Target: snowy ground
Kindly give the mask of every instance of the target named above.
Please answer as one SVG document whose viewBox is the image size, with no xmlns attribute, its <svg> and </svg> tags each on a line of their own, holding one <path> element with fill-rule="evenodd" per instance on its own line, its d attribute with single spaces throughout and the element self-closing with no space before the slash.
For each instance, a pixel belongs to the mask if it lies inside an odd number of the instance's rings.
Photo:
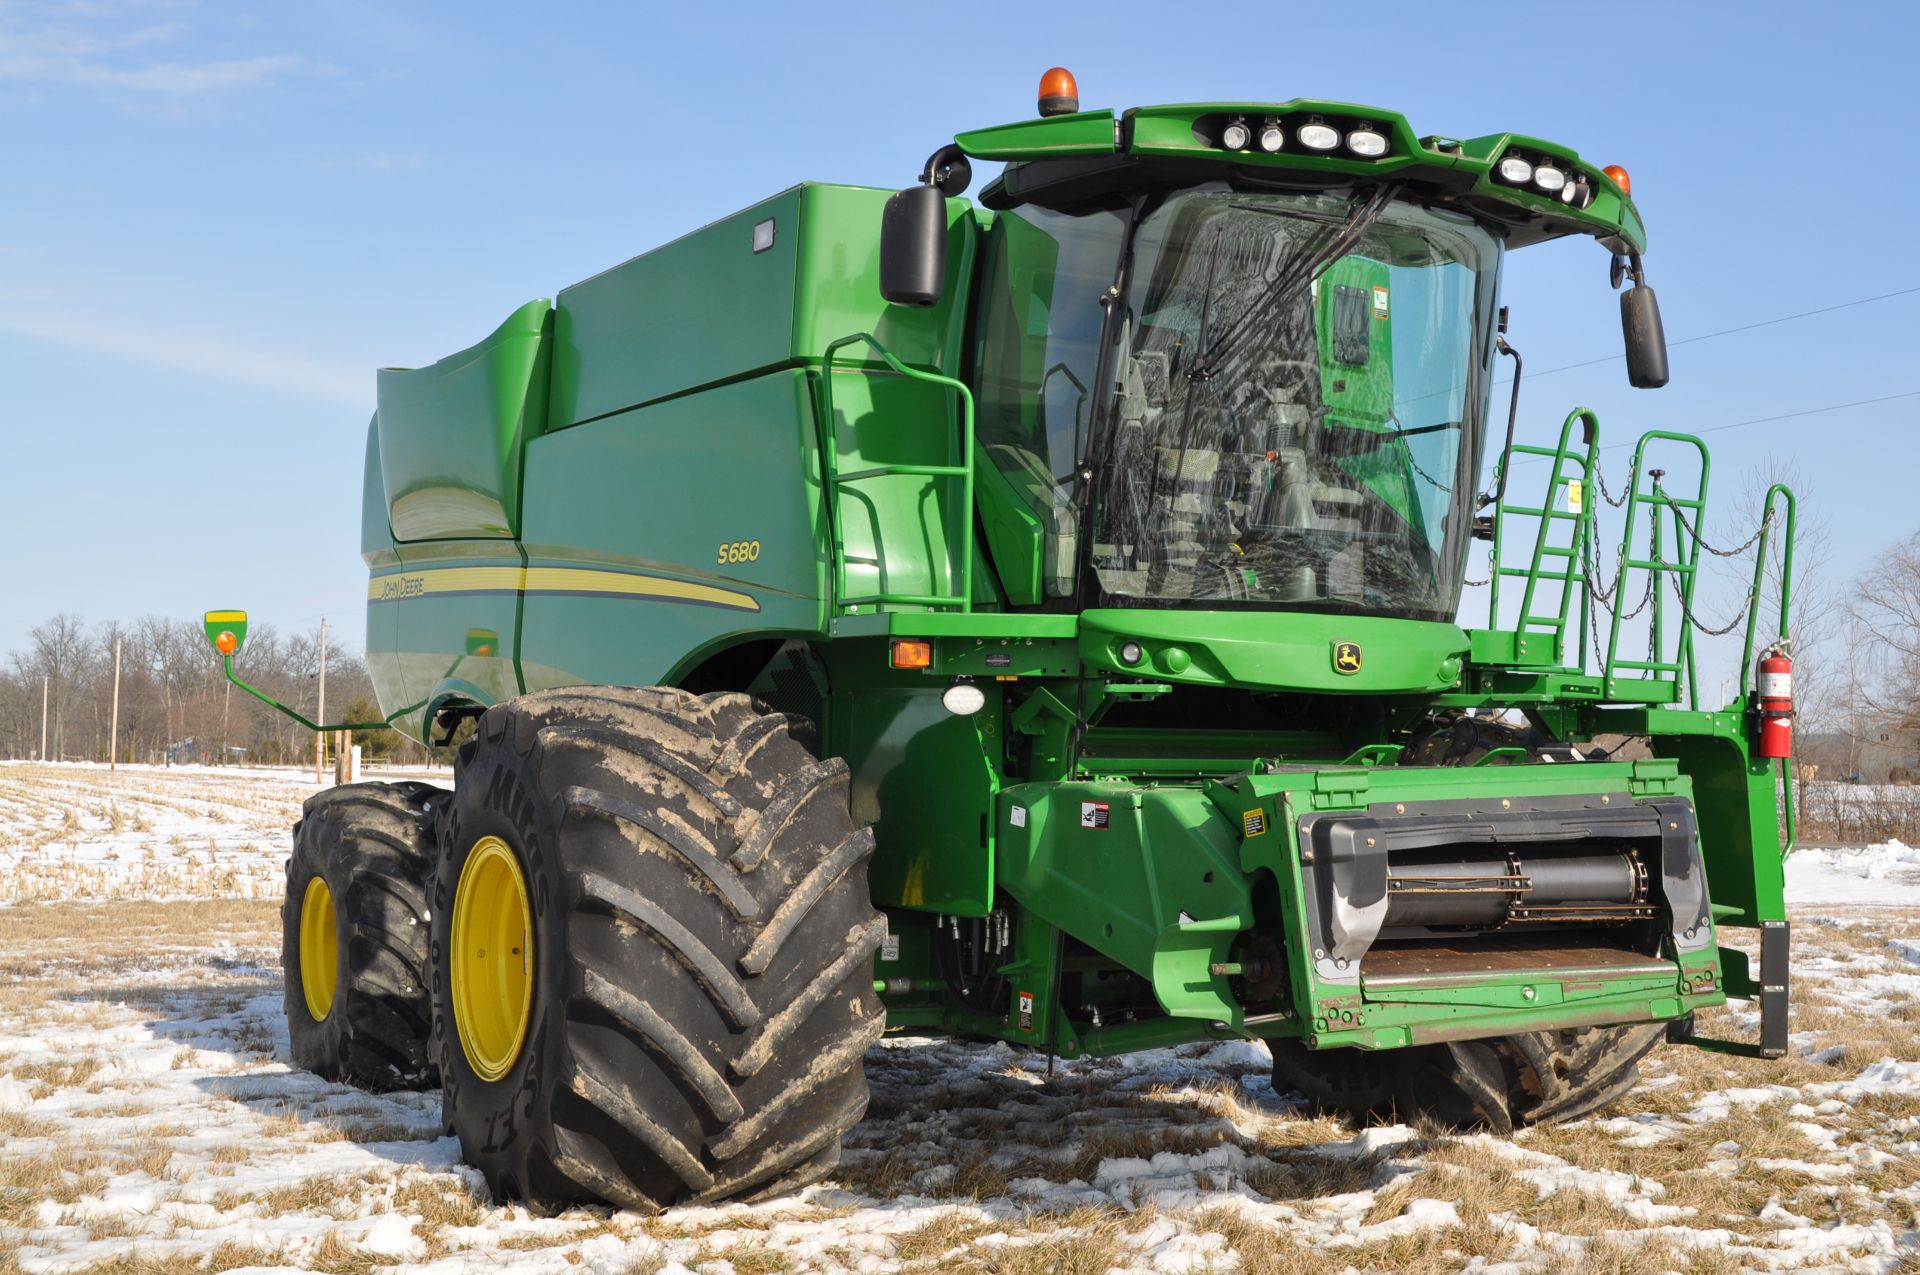
<svg viewBox="0 0 1920 1275">
<path fill-rule="evenodd" d="M 1789 876 L 1798 911 L 1795 1056 L 1771 1064 L 1670 1048 L 1654 1055 L 1645 1085 L 1608 1116 L 1503 1139 L 1391 1126 L 1357 1130 L 1310 1117 L 1269 1083 L 1264 1049 L 1238 1043 L 1057 1067 L 1005 1049 L 893 1038 L 869 1058 L 874 1100 L 833 1181 L 779 1204 L 679 1210 L 658 1218 L 585 1209 L 550 1219 L 491 1204 L 441 1132 L 435 1095 L 368 1096 L 287 1067 L 274 904 L 286 831 L 312 782 L 287 773 L 128 772 L 0 766 L 0 899 L 85 898 L 0 908 L 0 1270 L 166 1272 L 280 1267 L 342 1271 L 773 1271 L 1192 1272 L 1482 1271 L 1702 1272 L 1779 1269 L 1920 1273 L 1920 852 L 1899 846 L 1797 857 Z M 1752 1031 L 1751 1015 L 1732 1009 L 1702 1025 L 1719 1035 Z"/>
<path fill-rule="evenodd" d="M 49 900 L 237 898 L 277 899 L 283 887 L 288 832 L 303 800 L 319 788 L 310 770 L 126 766 L 110 772 L 105 766 L 54 766 L 0 762 L 0 904 Z M 448 783 L 447 770 L 412 769 L 405 776 Z M 369 772 L 366 778 L 398 778 L 401 772 Z"/>
</svg>

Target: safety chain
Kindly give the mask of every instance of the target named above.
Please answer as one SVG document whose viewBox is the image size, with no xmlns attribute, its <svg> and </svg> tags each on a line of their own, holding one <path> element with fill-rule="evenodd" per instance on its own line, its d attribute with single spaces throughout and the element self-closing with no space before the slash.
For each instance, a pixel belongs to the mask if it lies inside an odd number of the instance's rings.
<svg viewBox="0 0 1920 1275">
<path fill-rule="evenodd" d="M 1688 520 L 1678 505 L 1668 502 L 1678 522 L 1698 546 L 1717 557 L 1728 558 L 1740 556 L 1755 545 L 1766 532 L 1771 524 L 1774 514 L 1771 505 L 1767 508 L 1758 528 L 1744 543 L 1734 549 L 1722 550 L 1709 545 Z"/>
<path fill-rule="evenodd" d="M 1629 461 L 1629 480 L 1620 497 L 1615 498 L 1608 491 L 1604 476 L 1604 470 L 1597 462 L 1593 467 L 1593 472 L 1603 499 L 1612 507 L 1622 507 L 1633 490 L 1635 473 L 1635 461 Z"/>
<path fill-rule="evenodd" d="M 1726 626 L 1718 628 L 1710 627 L 1691 611 L 1681 584 L 1678 571 L 1671 571 L 1675 591 L 1683 617 L 1697 629 L 1708 636 L 1724 636 L 1734 631 L 1745 619 L 1755 595 L 1749 592 L 1735 616 Z M 1662 562 L 1663 567 L 1669 565 Z"/>
</svg>

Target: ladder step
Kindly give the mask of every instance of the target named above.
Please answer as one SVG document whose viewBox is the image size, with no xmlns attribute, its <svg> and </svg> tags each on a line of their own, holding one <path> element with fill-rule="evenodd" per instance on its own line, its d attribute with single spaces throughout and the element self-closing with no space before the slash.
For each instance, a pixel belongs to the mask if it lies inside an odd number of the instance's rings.
<svg viewBox="0 0 1920 1275">
<path fill-rule="evenodd" d="M 878 604 L 936 606 L 963 606 L 967 600 L 956 596 L 946 595 L 919 595 L 886 593 L 851 596 L 838 599 L 838 604 L 842 606 Z"/>
<path fill-rule="evenodd" d="M 970 472 L 966 467 L 950 465 L 882 465 L 833 475 L 831 482 L 838 484 L 881 476 L 898 475 L 940 477 L 960 477 Z"/>
</svg>

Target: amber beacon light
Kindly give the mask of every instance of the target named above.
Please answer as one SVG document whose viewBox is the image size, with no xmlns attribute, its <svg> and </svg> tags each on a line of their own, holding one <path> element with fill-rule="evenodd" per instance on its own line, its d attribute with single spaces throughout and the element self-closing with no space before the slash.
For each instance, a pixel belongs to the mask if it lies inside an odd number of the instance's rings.
<svg viewBox="0 0 1920 1275">
<path fill-rule="evenodd" d="M 1077 112 L 1080 108 L 1077 84 L 1071 72 L 1064 68 L 1056 66 L 1046 71 L 1041 78 L 1039 86 L 1038 103 L 1039 114 L 1044 117 Z"/>
</svg>

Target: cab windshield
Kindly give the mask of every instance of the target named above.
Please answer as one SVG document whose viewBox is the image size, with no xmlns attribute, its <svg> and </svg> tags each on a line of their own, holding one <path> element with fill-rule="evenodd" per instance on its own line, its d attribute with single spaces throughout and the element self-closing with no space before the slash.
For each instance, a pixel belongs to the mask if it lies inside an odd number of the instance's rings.
<svg viewBox="0 0 1920 1275">
<path fill-rule="evenodd" d="M 1259 603 L 1450 618 L 1470 540 L 1475 472 L 1487 403 L 1498 242 L 1467 218 L 1407 204 L 1325 195 L 1246 194 L 1217 188 L 1176 194 L 1143 220 L 1137 234 L 1119 346 L 1113 432 L 1094 494 L 1091 558 L 1101 591 L 1118 604 Z"/>
<path fill-rule="evenodd" d="M 1487 408 L 1499 242 L 1465 216 L 1372 195 L 1247 193 L 1210 185 L 1170 195 L 1137 223 L 1121 306 L 1108 327 L 1100 298 L 1115 276 L 1127 220 L 1118 211 L 1071 215 L 1020 209 L 1001 214 L 989 242 L 989 286 L 979 353 L 979 441 L 1044 525 L 1046 593 L 1071 594 L 1077 563 L 1089 561 L 1101 603 L 1126 606 L 1257 606 L 1451 618 L 1470 542 L 1473 488 Z M 1097 438 L 1091 436 L 1096 388 L 1109 389 Z M 1077 473 L 1091 460 L 1094 491 L 1079 492 Z M 1100 337 L 1114 342 L 1101 384 Z"/>
</svg>

